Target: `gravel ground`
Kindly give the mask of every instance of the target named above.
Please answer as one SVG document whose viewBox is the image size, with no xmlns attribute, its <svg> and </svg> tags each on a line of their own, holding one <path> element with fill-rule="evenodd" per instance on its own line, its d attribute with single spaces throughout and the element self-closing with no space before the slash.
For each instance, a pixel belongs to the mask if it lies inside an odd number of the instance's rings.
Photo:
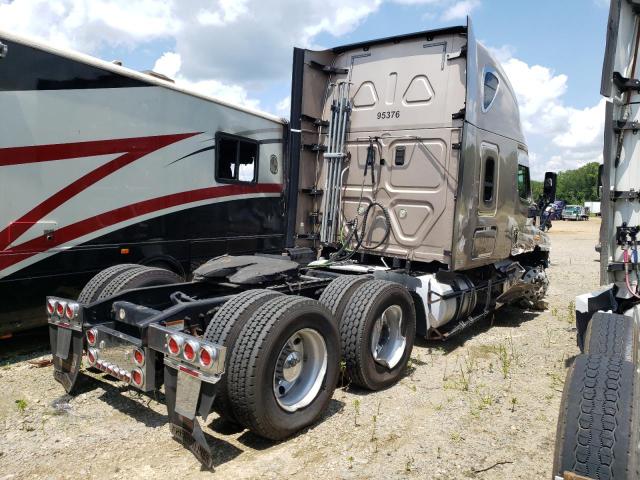
<svg viewBox="0 0 640 480">
<path fill-rule="evenodd" d="M 212 415 L 205 430 L 215 450 L 216 472 L 203 471 L 193 456 L 170 437 L 163 400 L 141 396 L 104 378 L 89 377 L 81 394 L 69 398 L 52 378 L 52 367 L 38 368 L 29 362 L 48 358 L 45 331 L 0 342 L 0 480 L 15 478 L 240 478 L 345 478 L 524 479 L 550 478 L 557 416 L 566 369 L 576 354 L 573 307 L 574 297 L 598 286 L 598 257 L 594 250 L 600 221 L 593 219 L 587 222 L 555 222 L 550 234 L 552 241 L 552 262 L 547 312 L 528 312 L 510 308 L 498 311 L 492 325 L 487 322 L 446 343 L 417 340 L 406 377 L 395 386 L 377 394 L 349 388 L 337 390 L 329 411 L 320 422 L 287 442 L 270 443 L 247 432 L 230 432 Z"/>
</svg>

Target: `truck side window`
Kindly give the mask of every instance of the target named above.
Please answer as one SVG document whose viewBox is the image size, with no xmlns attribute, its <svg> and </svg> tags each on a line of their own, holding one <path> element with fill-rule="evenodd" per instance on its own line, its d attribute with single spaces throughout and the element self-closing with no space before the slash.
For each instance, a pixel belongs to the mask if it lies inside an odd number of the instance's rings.
<svg viewBox="0 0 640 480">
<path fill-rule="evenodd" d="M 495 161 L 492 157 L 488 157 L 485 161 L 484 177 L 483 184 L 483 202 L 488 205 L 492 203 L 494 192 Z"/>
<path fill-rule="evenodd" d="M 530 189 L 530 176 L 529 167 L 522 165 L 518 165 L 518 188 L 519 196 L 522 200 L 529 201 L 531 192 Z"/>
<path fill-rule="evenodd" d="M 494 73 L 490 71 L 486 71 L 484 75 L 483 90 L 483 111 L 486 112 L 491 106 L 496 96 L 499 85 L 499 79 Z"/>
<path fill-rule="evenodd" d="M 254 140 L 218 132 L 216 135 L 216 156 L 215 175 L 216 181 L 224 183 L 247 182 L 255 182 L 256 178 L 258 157 L 258 143 Z"/>
</svg>

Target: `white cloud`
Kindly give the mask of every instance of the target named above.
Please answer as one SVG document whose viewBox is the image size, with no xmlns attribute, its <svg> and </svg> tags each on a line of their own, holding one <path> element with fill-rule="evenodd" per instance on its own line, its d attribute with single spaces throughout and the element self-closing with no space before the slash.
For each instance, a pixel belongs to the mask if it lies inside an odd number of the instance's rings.
<svg viewBox="0 0 640 480">
<path fill-rule="evenodd" d="M 444 11 L 441 17 L 443 21 L 450 21 L 458 19 L 466 19 L 467 16 L 471 14 L 471 12 L 479 7 L 481 3 L 480 0 L 462 0 L 452 5 Z"/>
<path fill-rule="evenodd" d="M 177 75 L 181 68 L 182 60 L 181 62 L 181 57 L 178 53 L 172 52 L 166 52 L 154 63 L 153 71 L 160 73 L 169 77 L 173 78 Z"/>
<path fill-rule="evenodd" d="M 595 106 L 581 110 L 572 108 L 566 108 L 566 113 L 569 119 L 568 130 L 555 136 L 552 141 L 558 146 L 566 148 L 581 148 L 588 147 L 601 142 L 604 129 L 605 117 L 605 110 L 606 102 L 604 98 Z"/>
<path fill-rule="evenodd" d="M 232 103 L 256 109 L 260 108 L 260 101 L 250 97 L 247 91 L 243 86 L 235 84 L 229 84 L 216 80 L 209 79 L 209 80 L 192 81 L 185 77 L 180 73 L 182 62 L 180 54 L 173 52 L 165 52 L 155 63 L 153 69 L 156 72 L 167 76 L 173 79 L 178 86 L 188 89 Z"/>
<path fill-rule="evenodd" d="M 278 115 L 288 118 L 290 113 L 291 104 L 291 100 L 290 96 L 288 96 L 279 101 L 276 105 L 276 111 Z"/>
<path fill-rule="evenodd" d="M 8 3 L 0 2 L 0 27 L 7 30 L 36 37 L 58 46 L 70 47 L 91 53 L 102 45 L 132 45 L 170 36 L 180 31 L 182 24 L 182 20 L 173 13 L 173 0 L 141 0 L 134 2 L 119 0 L 14 0 Z"/>
<path fill-rule="evenodd" d="M 564 98 L 570 82 L 568 76 L 541 65 L 530 65 L 513 56 L 514 51 L 510 46 L 491 50 L 501 62 L 518 98 L 523 128 L 529 144 L 532 171 L 535 178 L 541 178 L 544 171 L 573 169 L 590 162 L 601 162 L 603 141 L 605 100 L 601 99 L 595 106 L 580 109 L 567 105 Z"/>
</svg>

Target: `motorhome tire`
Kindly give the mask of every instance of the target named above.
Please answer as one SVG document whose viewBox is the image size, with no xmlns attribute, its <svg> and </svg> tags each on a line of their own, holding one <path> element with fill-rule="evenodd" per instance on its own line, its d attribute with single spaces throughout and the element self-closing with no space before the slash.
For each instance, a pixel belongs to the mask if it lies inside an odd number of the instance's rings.
<svg viewBox="0 0 640 480">
<path fill-rule="evenodd" d="M 107 284 L 117 276 L 126 271 L 141 267 L 137 264 L 118 264 L 105 269 L 101 271 L 89 280 L 80 293 L 77 300 L 80 304 L 88 304 L 96 301 L 101 292 Z"/>
<path fill-rule="evenodd" d="M 183 282 L 182 278 L 173 272 L 163 269 L 148 267 L 140 267 L 125 271 L 114 278 L 107 284 L 99 295 L 97 299 L 100 300 L 107 298 L 121 292 L 132 289 L 154 286 L 165 285 Z"/>
<path fill-rule="evenodd" d="M 327 408 L 336 386 L 339 366 L 340 350 L 339 335 L 336 323 L 328 309 L 317 301 L 303 297 L 283 295 L 270 300 L 261 306 L 244 325 L 232 353 L 229 368 L 229 397 L 235 416 L 241 424 L 262 437 L 273 440 L 283 440 L 315 422 Z"/>
<path fill-rule="evenodd" d="M 372 275 L 343 275 L 331 281 L 331 282 L 324 290 L 319 299 L 320 303 L 326 306 L 332 313 L 339 324 L 344 314 L 344 311 L 350 299 L 353 292 L 363 283 L 373 279 Z"/>
<path fill-rule="evenodd" d="M 225 346 L 227 350 L 224 370 L 228 373 L 230 360 L 237 338 L 244 325 L 254 312 L 262 305 L 268 301 L 283 294 L 271 290 L 259 289 L 251 289 L 236 295 L 222 306 L 215 314 L 206 329 L 204 335 L 204 340 Z M 216 396 L 214 402 L 214 410 L 224 419 L 233 423 L 237 423 L 228 396 L 228 388 L 229 374 L 224 374 L 218 385 Z"/>
<path fill-rule="evenodd" d="M 582 354 L 577 356 L 567 375 L 561 403 L 557 429 L 553 471 L 554 475 L 563 476 L 564 472 L 570 472 L 590 478 L 606 478 L 612 480 L 628 480 L 640 478 L 637 462 L 638 456 L 637 446 L 638 422 L 637 404 L 633 402 L 635 383 L 634 364 L 619 357 L 610 357 L 603 355 Z"/>
<path fill-rule="evenodd" d="M 594 314 L 588 324 L 584 338 L 585 353 L 594 354 L 601 354 L 607 356 L 621 356 L 623 360 L 635 362 L 637 354 L 637 334 L 635 331 L 633 318 L 622 315 L 602 312 L 599 312 Z"/>
<path fill-rule="evenodd" d="M 413 300 L 407 289 L 402 284 L 381 280 L 372 280 L 361 285 L 353 292 L 340 325 L 341 343 L 347 378 L 354 384 L 370 390 L 379 390 L 390 386 L 397 382 L 405 372 L 405 368 L 413 347 L 416 328 L 416 314 Z"/>
</svg>

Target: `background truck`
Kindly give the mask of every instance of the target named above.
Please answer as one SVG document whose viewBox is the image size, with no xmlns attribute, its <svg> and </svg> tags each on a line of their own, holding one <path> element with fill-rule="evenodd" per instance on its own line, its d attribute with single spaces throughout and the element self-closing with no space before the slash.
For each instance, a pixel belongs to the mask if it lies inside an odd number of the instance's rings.
<svg viewBox="0 0 640 480">
<path fill-rule="evenodd" d="M 588 220 L 589 217 L 588 212 L 585 208 L 579 205 L 566 205 L 562 211 L 561 216 L 563 220 L 572 220 L 577 221 Z"/>
<path fill-rule="evenodd" d="M 56 378 L 70 393 L 77 387 L 84 351 L 88 365 L 143 392 L 155 392 L 163 386 L 172 433 L 206 465 L 211 466 L 211 451 L 198 421 L 213 412 L 268 439 L 282 440 L 321 418 L 340 378 L 354 386 L 376 391 L 391 386 L 404 375 L 416 336 L 445 340 L 490 317 L 499 306 L 512 303 L 538 308 L 548 286 L 549 240 L 528 215 L 531 198 L 529 162 L 515 95 L 504 72 L 486 48 L 477 42 L 470 21 L 467 25 L 374 40 L 321 51 L 294 49 L 290 123 L 283 164 L 276 151 L 257 160 L 259 171 L 273 182 L 284 168 L 283 193 L 284 247 L 278 254 L 228 255 L 214 258 L 195 269 L 192 282 L 165 282 L 167 270 L 126 264 L 104 270 L 88 282 L 77 299 L 51 294 L 46 303 Z M 223 137 L 215 123 L 191 128 L 216 141 L 214 171 L 237 187 L 245 180 L 228 176 L 242 170 L 243 132 L 256 132 L 238 116 Z M 555 175 L 545 178 L 545 204 L 555 200 Z M 110 64 L 100 63 L 101 68 L 127 79 L 133 74 Z M 244 223 L 253 223 L 260 214 L 241 212 Z M 226 135 L 240 142 L 232 148 L 222 142 Z"/>
<path fill-rule="evenodd" d="M 607 99 L 605 130 L 604 161 L 600 174 L 602 184 L 600 246 L 600 290 L 576 297 L 577 343 L 582 353 L 574 359 L 568 371 L 559 415 L 553 471 L 555 479 L 583 478 L 616 480 L 640 478 L 640 383 L 638 379 L 638 327 L 640 319 L 640 264 L 638 258 L 638 244 L 640 229 L 640 199 L 637 186 L 640 176 L 640 155 L 637 131 L 638 127 L 640 96 L 640 65 L 638 61 L 640 34 L 640 3 L 636 0 L 611 0 L 601 91 Z"/>
<path fill-rule="evenodd" d="M 599 201 L 589 201 L 591 202 L 586 202 L 584 203 L 584 207 L 589 210 L 590 213 L 596 216 L 600 216 L 601 214 L 601 205 Z"/>
</svg>

